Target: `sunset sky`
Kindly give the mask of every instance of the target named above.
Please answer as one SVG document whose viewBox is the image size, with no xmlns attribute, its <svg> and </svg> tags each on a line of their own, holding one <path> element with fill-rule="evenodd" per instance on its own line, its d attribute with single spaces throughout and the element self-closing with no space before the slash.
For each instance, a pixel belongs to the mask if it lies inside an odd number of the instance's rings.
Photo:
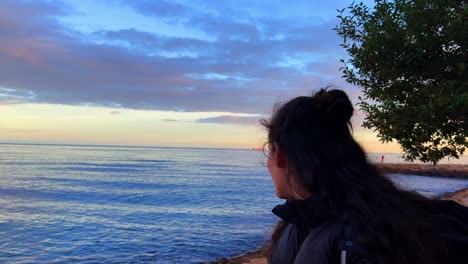
<svg viewBox="0 0 468 264">
<path fill-rule="evenodd" d="M 165 146 L 248 148 L 261 146 L 265 139 L 265 132 L 258 124 L 258 120 L 269 115 L 274 104 L 295 96 L 307 94 L 321 87 L 332 85 L 347 91 L 355 103 L 360 91 L 340 78 L 340 58 L 346 58 L 346 52 L 339 46 L 341 40 L 332 29 L 338 23 L 336 9 L 346 7 L 352 1 L 334 0 L 263 1 L 241 0 L 219 1 L 196 0 L 186 1 L 88 0 L 38 1 L 1 0 L 0 5 L 0 142 Z M 362 116 L 358 113 L 354 120 L 355 136 L 369 152 L 399 152 L 396 144 L 382 145 L 371 132 L 361 129 Z"/>
</svg>

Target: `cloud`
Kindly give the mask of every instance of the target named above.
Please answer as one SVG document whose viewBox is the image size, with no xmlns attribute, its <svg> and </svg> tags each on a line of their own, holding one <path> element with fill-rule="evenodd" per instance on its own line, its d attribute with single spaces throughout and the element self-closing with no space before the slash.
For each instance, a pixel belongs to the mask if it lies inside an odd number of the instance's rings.
<svg viewBox="0 0 468 264">
<path fill-rule="evenodd" d="M 190 13 L 190 10 L 185 6 L 179 3 L 163 0 L 154 1 L 152 0 L 148 0 L 128 1 L 120 0 L 116 2 L 119 2 L 123 4 L 128 4 L 130 5 L 140 12 L 144 14 L 155 16 L 172 17 L 182 16 Z"/>
<path fill-rule="evenodd" d="M 296 19 L 292 15 L 274 19 L 266 16 L 244 13 L 246 7 L 238 8 L 232 2 L 209 4 L 207 10 L 178 2 L 162 1 L 118 1 L 122 4 L 130 5 L 139 13 L 189 28 L 194 28 L 210 38 L 201 38 L 190 34 L 176 37 L 132 28 L 112 29 L 104 28 L 88 34 L 77 31 L 60 22 L 58 18 L 74 13 L 74 8 L 54 1 L 34 2 L 2 1 L 0 5 L 0 33 L 2 37 L 0 44 L 0 87 L 7 87 L 15 92 L 1 92 L 0 103 L 14 102 L 56 103 L 75 105 L 96 105 L 138 109 L 185 111 L 217 111 L 239 113 L 269 113 L 274 102 L 280 98 L 303 94 L 339 79 L 339 74 L 326 70 L 328 77 L 316 68 L 325 69 L 333 67 L 343 53 L 338 47 L 338 39 L 331 29 L 335 21 Z M 263 7 L 256 1 L 251 10 L 258 10 Z"/>
<path fill-rule="evenodd" d="M 119 111 L 112 111 L 108 114 L 113 115 L 118 115 L 122 113 Z"/>
<path fill-rule="evenodd" d="M 0 103 L 5 104 L 12 104 L 20 102 L 27 102 L 33 100 L 35 96 L 34 92 L 29 90 L 19 90 L 8 88 L 1 88 L 0 86 Z"/>
<path fill-rule="evenodd" d="M 228 115 L 224 115 L 222 116 L 214 117 L 198 119 L 194 122 L 203 123 L 212 123 L 231 124 L 250 125 L 254 126 L 258 126 L 259 124 L 260 117 L 256 116 L 240 116 Z"/>
<path fill-rule="evenodd" d="M 192 38 L 172 37 L 145 32 L 130 28 L 112 31 L 102 30 L 93 33 L 94 36 L 106 41 L 116 41 L 116 43 L 125 44 L 134 48 L 136 47 L 148 52 L 152 51 L 154 52 L 158 50 L 165 52 L 182 52 L 187 51 L 196 52 L 200 51 L 207 53 L 211 47 L 211 43 L 201 40 Z"/>
</svg>

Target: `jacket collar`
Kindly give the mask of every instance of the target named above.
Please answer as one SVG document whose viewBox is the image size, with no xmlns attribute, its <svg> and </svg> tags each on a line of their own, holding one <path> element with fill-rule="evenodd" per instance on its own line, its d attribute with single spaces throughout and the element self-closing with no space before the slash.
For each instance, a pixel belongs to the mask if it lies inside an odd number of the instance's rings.
<svg viewBox="0 0 468 264">
<path fill-rule="evenodd" d="M 285 221 L 297 225 L 306 226 L 309 228 L 316 226 L 323 222 L 331 219 L 335 217 L 335 215 L 326 202 L 317 199 L 313 196 L 312 196 L 305 200 L 288 200 L 283 204 L 277 206 L 271 211 L 276 215 Z"/>
</svg>

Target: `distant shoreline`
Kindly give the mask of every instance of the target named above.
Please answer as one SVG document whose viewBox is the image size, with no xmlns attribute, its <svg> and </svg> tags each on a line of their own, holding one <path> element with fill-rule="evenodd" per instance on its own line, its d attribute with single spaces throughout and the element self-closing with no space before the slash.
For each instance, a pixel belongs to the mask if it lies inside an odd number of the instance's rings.
<svg viewBox="0 0 468 264">
<path fill-rule="evenodd" d="M 395 173 L 415 175 L 428 176 L 442 177 L 459 178 L 468 178 L 468 164 L 440 164 L 435 166 L 427 164 L 411 163 L 379 163 L 375 165 L 384 173 Z"/>
</svg>

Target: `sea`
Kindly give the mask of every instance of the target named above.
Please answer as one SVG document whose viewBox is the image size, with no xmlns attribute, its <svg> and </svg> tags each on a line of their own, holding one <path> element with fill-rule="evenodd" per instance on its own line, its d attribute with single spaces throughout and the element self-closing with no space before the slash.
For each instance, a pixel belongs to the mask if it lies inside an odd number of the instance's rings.
<svg viewBox="0 0 468 264">
<path fill-rule="evenodd" d="M 235 255 L 258 248 L 267 238 L 278 219 L 270 212 L 272 208 L 283 201 L 275 197 L 272 183 L 265 164 L 265 154 L 256 150 L 150 147 L 87 146 L 16 144 L 0 144 L 0 263 L 197 263 Z M 401 186 L 431 196 L 468 187 L 468 179 L 457 179 L 391 174 L 391 178 Z M 402 161 L 398 154 L 385 153 L 385 163 Z M 369 153 L 371 160 L 380 161 L 381 153 Z M 466 163 L 466 157 L 457 163 Z"/>
</svg>

